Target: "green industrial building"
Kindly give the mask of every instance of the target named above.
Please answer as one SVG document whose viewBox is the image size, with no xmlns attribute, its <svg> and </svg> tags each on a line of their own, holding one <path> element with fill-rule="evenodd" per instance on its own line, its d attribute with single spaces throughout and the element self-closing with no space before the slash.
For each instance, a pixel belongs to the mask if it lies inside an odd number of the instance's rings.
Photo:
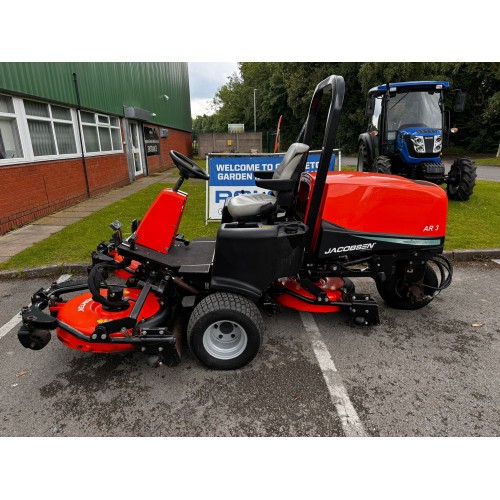
<svg viewBox="0 0 500 500">
<path fill-rule="evenodd" d="M 171 148 L 187 155 L 191 155 L 191 121 L 188 64 L 176 62 L 138 63 L 70 63 L 12 63 L 0 62 L 0 181 L 4 194 L 0 202 L 0 234 L 42 216 L 78 202 L 86 198 L 132 182 L 139 176 L 148 175 L 167 168 L 172 164 L 168 152 Z"/>
</svg>

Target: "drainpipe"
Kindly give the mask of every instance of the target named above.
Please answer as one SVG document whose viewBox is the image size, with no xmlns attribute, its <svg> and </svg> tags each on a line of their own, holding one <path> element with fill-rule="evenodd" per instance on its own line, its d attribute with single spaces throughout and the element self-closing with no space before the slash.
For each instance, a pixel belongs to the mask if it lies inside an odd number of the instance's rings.
<svg viewBox="0 0 500 500">
<path fill-rule="evenodd" d="M 80 142 L 82 157 L 82 162 L 84 171 L 84 175 L 86 184 L 86 189 L 88 198 L 90 198 L 90 190 L 86 162 L 83 143 L 81 121 L 80 117 L 81 103 L 77 75 L 76 73 L 73 73 L 72 76 L 75 88 L 77 101 L 77 114 L 79 137 Z"/>
</svg>

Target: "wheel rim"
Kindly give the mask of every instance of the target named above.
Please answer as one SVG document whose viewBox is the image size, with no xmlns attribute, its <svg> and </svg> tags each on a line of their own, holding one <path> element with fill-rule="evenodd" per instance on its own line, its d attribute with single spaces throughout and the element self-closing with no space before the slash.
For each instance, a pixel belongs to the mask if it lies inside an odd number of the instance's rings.
<svg viewBox="0 0 500 500">
<path fill-rule="evenodd" d="M 245 329 L 238 323 L 231 321 L 219 321 L 210 325 L 205 331 L 203 335 L 203 345 L 208 354 L 218 359 L 225 360 L 233 359 L 241 355 L 247 346 L 248 338 Z"/>
</svg>

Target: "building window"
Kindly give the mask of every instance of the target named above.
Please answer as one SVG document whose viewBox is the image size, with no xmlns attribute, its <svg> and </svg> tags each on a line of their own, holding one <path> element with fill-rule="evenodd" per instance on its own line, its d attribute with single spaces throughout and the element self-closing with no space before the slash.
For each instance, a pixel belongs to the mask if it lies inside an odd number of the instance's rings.
<svg viewBox="0 0 500 500">
<path fill-rule="evenodd" d="M 70 108 L 24 99 L 24 105 L 33 152 L 34 157 L 77 154 L 77 150 L 74 127 Z"/>
<path fill-rule="evenodd" d="M 0 95 L 0 160 L 7 160 L 13 158 L 23 158 L 23 150 L 21 144 L 19 133 L 17 117 L 15 111 L 12 97 Z"/>
<path fill-rule="evenodd" d="M 80 112 L 85 149 L 86 153 L 109 152 L 115 152 L 122 151 L 122 146 L 120 124 L 119 119 L 115 117 L 84 111 Z"/>
</svg>

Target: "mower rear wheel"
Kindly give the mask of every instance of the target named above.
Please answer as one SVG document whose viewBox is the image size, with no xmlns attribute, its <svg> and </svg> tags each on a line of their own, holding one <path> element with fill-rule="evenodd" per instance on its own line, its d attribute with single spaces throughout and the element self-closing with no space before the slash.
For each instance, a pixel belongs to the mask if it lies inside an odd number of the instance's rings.
<svg viewBox="0 0 500 500">
<path fill-rule="evenodd" d="M 376 282 L 378 292 L 388 306 L 396 309 L 411 310 L 416 310 L 426 306 L 433 300 L 435 289 L 438 285 L 438 278 L 433 268 L 426 263 L 423 282 L 423 295 L 431 297 L 418 302 L 413 302 L 408 295 L 408 284 L 403 280 L 404 270 L 401 266 L 392 279 L 384 282 Z"/>
<path fill-rule="evenodd" d="M 391 164 L 390 159 L 386 156 L 379 156 L 374 159 L 373 167 L 373 171 L 378 173 L 387 174 L 391 174 Z"/>
<path fill-rule="evenodd" d="M 188 343 L 192 351 L 199 360 L 210 368 L 226 370 L 242 368 L 256 356 L 262 342 L 262 335 L 264 324 L 260 311 L 252 301 L 245 297 L 235 294 L 223 292 L 218 292 L 209 295 L 200 301 L 193 311 L 188 324 L 187 335 Z"/>
<path fill-rule="evenodd" d="M 368 150 L 365 143 L 360 141 L 358 154 L 357 171 L 360 172 L 366 172 L 371 170 L 369 165 L 368 154 Z"/>
<path fill-rule="evenodd" d="M 449 200 L 462 201 L 467 201 L 470 197 L 472 195 L 475 184 L 475 180 L 477 175 L 476 171 L 477 169 L 475 162 L 469 157 L 462 157 L 455 160 L 450 168 L 449 177 L 452 181 L 447 184 L 447 192 Z"/>
</svg>

